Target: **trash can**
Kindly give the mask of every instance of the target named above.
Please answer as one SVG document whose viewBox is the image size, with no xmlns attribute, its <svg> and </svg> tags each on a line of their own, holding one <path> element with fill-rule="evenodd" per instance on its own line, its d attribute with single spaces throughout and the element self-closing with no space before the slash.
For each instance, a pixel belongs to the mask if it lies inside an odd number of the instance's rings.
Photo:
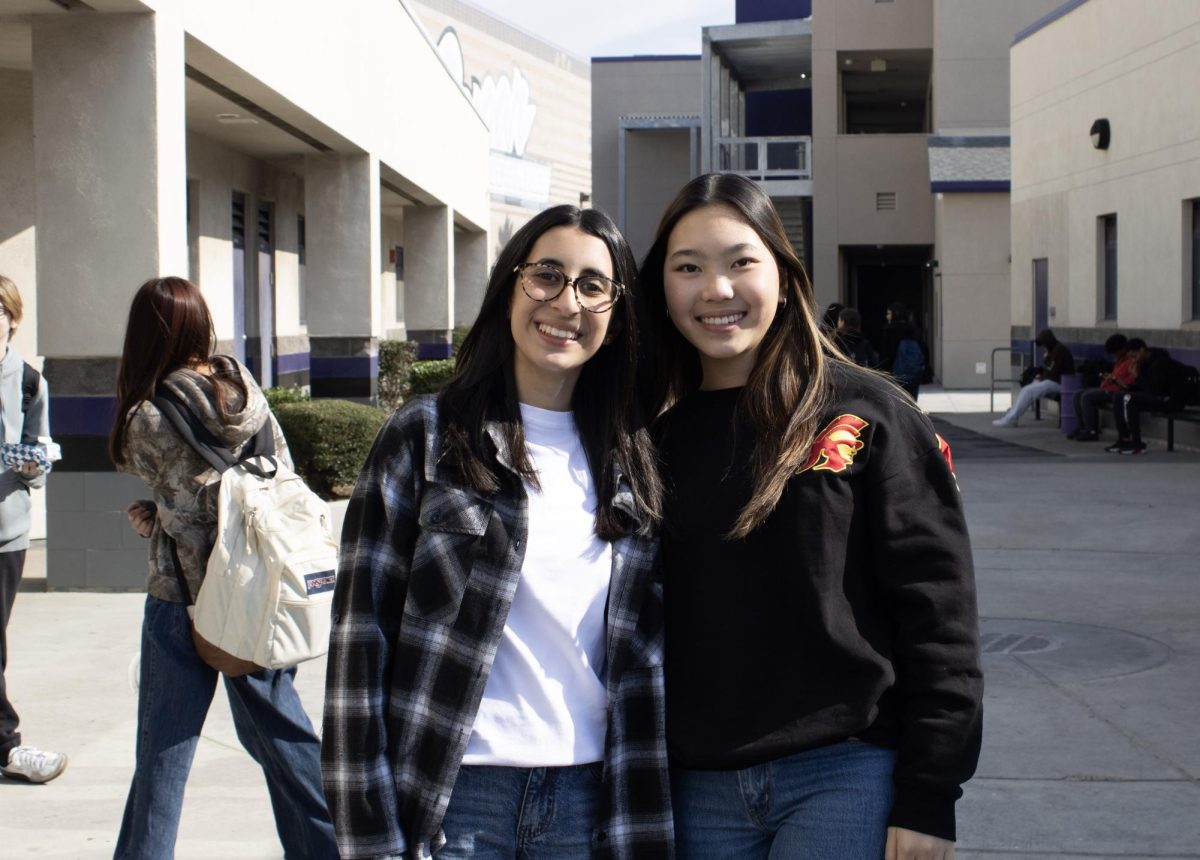
<svg viewBox="0 0 1200 860">
<path fill-rule="evenodd" d="M 1082 377 L 1078 374 L 1064 374 L 1060 381 L 1060 432 L 1066 435 L 1074 434 L 1078 427 L 1078 417 L 1075 412 L 1074 403 L 1074 395 L 1082 389 Z"/>
</svg>

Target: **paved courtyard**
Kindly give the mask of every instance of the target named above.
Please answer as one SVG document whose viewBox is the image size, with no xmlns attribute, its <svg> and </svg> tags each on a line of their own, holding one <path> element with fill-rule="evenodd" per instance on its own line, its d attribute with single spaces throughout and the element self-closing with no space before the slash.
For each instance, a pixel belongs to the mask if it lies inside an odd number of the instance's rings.
<svg viewBox="0 0 1200 860">
<path fill-rule="evenodd" d="M 979 770 L 960 805 L 959 858 L 1200 858 L 1200 505 L 1200 455 L 1154 446 L 1147 457 L 1121 457 L 1063 440 L 1047 421 L 1006 431 L 991 428 L 986 395 L 930 392 L 921 396 L 951 443 L 972 530 L 980 595 L 986 681 L 985 741 Z M 35 592 L 20 595 L 9 631 L 13 654 L 7 674 L 28 741 L 70 753 L 72 766 L 60 780 L 39 788 L 0 780 L 0 858 L 89 858 L 110 857 L 133 762 L 135 696 L 129 671 L 137 651 L 142 595 Z M 280 852 L 261 775 L 235 740 L 223 693 L 218 692 L 188 785 L 178 858 L 278 858 Z M 324 668 L 318 662 L 300 668 L 300 691 L 311 714 L 319 716 Z"/>
</svg>

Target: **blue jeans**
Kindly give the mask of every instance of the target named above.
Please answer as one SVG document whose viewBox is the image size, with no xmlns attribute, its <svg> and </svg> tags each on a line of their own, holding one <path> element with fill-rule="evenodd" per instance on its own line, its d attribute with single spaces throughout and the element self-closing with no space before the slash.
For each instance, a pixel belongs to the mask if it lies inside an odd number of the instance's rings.
<svg viewBox="0 0 1200 860">
<path fill-rule="evenodd" d="M 523 768 L 492 766 L 463 766 L 454 786 L 443 824 L 447 844 L 433 856 L 440 860 L 590 860 L 592 837 L 598 823 L 602 792 L 602 767 L 601 763 L 568 767 Z"/>
<path fill-rule="evenodd" d="M 201 660 L 195 650 L 185 604 L 147 597 L 143 622 L 135 769 L 114 857 L 162 860 L 173 856 L 186 782 L 201 731 L 214 694 L 218 673 Z M 287 858 L 338 858 L 333 829 L 321 788 L 318 741 L 293 685 L 294 669 L 283 671 L 265 671 L 225 680 L 236 732 L 243 746 L 264 771 L 278 833 Z"/>
<path fill-rule="evenodd" d="M 894 796 L 892 777 L 896 753 L 888 749 L 852 740 L 781 758 L 762 765 L 731 771 L 696 771 L 672 767 L 672 787 L 678 860 L 828 860 L 881 860 L 884 855 L 888 819 Z"/>
</svg>

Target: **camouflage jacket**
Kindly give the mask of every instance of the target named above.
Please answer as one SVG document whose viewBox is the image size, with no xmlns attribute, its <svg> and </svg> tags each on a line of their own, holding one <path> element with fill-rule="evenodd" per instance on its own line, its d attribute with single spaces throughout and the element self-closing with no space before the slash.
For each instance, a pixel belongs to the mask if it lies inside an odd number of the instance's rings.
<svg viewBox="0 0 1200 860">
<path fill-rule="evenodd" d="M 150 487 L 158 512 L 150 537 L 147 591 L 156 598 L 176 602 L 184 601 L 175 575 L 168 536 L 174 539 L 193 601 L 203 578 L 216 533 L 216 499 L 219 476 L 180 436 L 152 403 L 144 401 L 133 408 L 128 429 L 123 470 L 143 479 Z M 213 380 L 191 369 L 178 369 L 160 383 L 184 401 L 212 432 L 237 453 L 267 421 L 272 421 L 278 457 L 291 469 L 292 464 L 286 441 L 261 391 L 248 370 L 230 356 L 212 356 L 213 375 L 243 379 L 249 396 L 243 400 L 236 392 L 227 405 L 230 412 L 224 422 L 216 409 Z"/>
</svg>

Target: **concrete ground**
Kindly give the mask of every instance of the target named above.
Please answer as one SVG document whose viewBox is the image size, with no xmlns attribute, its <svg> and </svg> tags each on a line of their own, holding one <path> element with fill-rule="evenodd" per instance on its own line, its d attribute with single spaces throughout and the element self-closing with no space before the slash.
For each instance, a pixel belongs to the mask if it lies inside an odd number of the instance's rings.
<svg viewBox="0 0 1200 860">
<path fill-rule="evenodd" d="M 1101 444 L 1068 443 L 1048 421 L 1003 431 L 991 428 L 986 394 L 923 390 L 921 400 L 951 444 L 972 530 L 980 598 L 987 691 L 984 747 L 979 770 L 960 803 L 958 858 L 1200 858 L 1200 516 L 1200 455 L 1153 446 L 1145 458 L 1103 454 Z M 20 595 L 8 633 L 12 653 L 6 677 L 28 742 L 70 753 L 72 765 L 59 780 L 40 788 L 0 780 L 0 857 L 87 858 L 111 856 L 133 762 L 135 695 L 128 678 L 137 651 L 142 595 L 37 592 L 38 556 L 33 553 L 27 572 L 32 590 Z M 181 858 L 277 858 L 281 855 L 261 775 L 234 738 L 224 694 L 218 690 L 189 781 L 177 856 Z M 324 668 L 318 661 L 299 670 L 301 694 L 312 715 L 319 715 Z"/>
</svg>

